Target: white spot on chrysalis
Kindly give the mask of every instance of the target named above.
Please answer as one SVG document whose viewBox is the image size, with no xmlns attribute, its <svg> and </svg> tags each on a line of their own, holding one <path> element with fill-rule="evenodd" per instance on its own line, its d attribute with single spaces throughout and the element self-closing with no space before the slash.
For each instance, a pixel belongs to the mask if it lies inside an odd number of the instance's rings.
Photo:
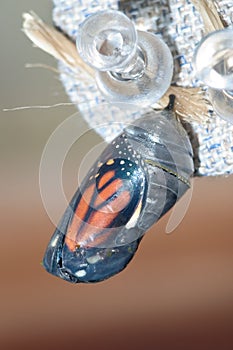
<svg viewBox="0 0 233 350">
<path fill-rule="evenodd" d="M 98 262 L 100 260 L 101 260 L 100 254 L 99 256 L 98 254 L 87 258 L 87 262 L 90 264 L 94 264 Z"/>
<path fill-rule="evenodd" d="M 75 275 L 78 277 L 84 277 L 86 275 L 86 271 L 84 270 L 80 270 L 76 271 Z"/>
</svg>

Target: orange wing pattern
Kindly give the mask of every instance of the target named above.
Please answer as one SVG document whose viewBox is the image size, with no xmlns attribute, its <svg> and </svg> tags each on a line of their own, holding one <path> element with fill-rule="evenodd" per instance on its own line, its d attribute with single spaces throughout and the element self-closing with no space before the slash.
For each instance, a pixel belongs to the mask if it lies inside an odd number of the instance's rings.
<svg viewBox="0 0 233 350">
<path fill-rule="evenodd" d="M 79 199 L 74 210 L 74 214 L 67 230 L 65 241 L 70 250 L 73 251 L 79 247 L 98 246 L 106 244 L 109 241 L 113 241 L 116 234 L 116 229 L 126 225 L 136 213 L 139 217 L 140 211 L 138 208 L 142 209 L 142 199 L 145 188 L 145 180 L 143 175 L 137 164 L 131 160 L 120 158 L 113 159 L 111 158 L 100 167 L 95 175 L 89 176 L 85 184 L 79 194 Z"/>
</svg>

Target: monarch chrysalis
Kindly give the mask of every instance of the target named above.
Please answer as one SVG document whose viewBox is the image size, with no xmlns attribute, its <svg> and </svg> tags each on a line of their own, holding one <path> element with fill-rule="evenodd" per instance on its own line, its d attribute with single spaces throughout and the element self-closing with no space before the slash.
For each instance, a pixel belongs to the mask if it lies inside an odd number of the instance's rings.
<svg viewBox="0 0 233 350">
<path fill-rule="evenodd" d="M 82 282 L 96 282 L 106 279 L 123 270 L 134 255 L 142 237 L 149 228 L 164 214 L 170 209 L 189 187 L 189 181 L 193 171 L 192 149 L 187 135 L 181 124 L 176 120 L 172 111 L 168 109 L 158 113 L 151 112 L 125 128 L 123 132 L 109 144 L 86 176 L 70 203 L 48 246 L 43 262 L 45 269 L 49 272 L 68 281 L 75 283 Z"/>
</svg>

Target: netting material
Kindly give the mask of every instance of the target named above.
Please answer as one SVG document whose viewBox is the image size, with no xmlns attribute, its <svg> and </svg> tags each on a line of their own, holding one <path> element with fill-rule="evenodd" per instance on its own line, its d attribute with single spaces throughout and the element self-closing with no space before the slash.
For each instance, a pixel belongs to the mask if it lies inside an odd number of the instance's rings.
<svg viewBox="0 0 233 350">
<path fill-rule="evenodd" d="M 189 0 L 168 0 L 110 1 L 53 0 L 55 5 L 53 14 L 54 24 L 75 41 L 79 24 L 90 14 L 108 8 L 125 12 L 135 23 L 137 29 L 151 31 L 161 36 L 171 49 L 174 59 L 175 66 L 173 82 L 180 86 L 189 87 L 197 86 L 199 83 L 193 74 L 192 62 L 193 50 L 203 35 L 203 25 L 200 15 Z M 80 76 L 80 80 L 68 67 L 60 63 L 61 79 L 70 98 L 77 105 L 86 121 L 107 141 L 113 139 L 122 129 L 126 122 L 131 122 L 145 113 L 146 109 L 137 109 L 132 112 L 119 109 L 106 103 L 97 88 L 95 82 L 91 80 L 88 84 Z M 217 116 L 213 114 L 208 125 L 201 125 L 195 122 L 191 126 L 195 141 L 196 164 L 198 164 L 197 174 L 202 175 L 220 175 L 233 173 L 233 125 L 226 122 Z M 233 22 L 233 1 L 222 1 L 216 1 L 225 20 L 229 24 Z"/>
</svg>

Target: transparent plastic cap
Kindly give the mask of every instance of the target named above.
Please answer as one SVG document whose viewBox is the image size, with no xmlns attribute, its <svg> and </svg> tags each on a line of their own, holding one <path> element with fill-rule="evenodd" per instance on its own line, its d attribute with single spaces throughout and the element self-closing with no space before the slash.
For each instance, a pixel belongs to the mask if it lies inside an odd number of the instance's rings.
<svg viewBox="0 0 233 350">
<path fill-rule="evenodd" d="M 102 11 L 88 17 L 79 27 L 79 32 L 76 43 L 79 53 L 83 60 L 96 69 L 103 71 L 114 71 L 125 66 L 135 54 L 137 46 L 137 33 L 133 24 L 127 16 L 122 13 L 117 11 L 108 10 L 106 11 Z"/>
<path fill-rule="evenodd" d="M 217 89 L 233 90 L 233 29 L 223 29 L 225 30 L 216 31 L 211 33 L 202 39 L 195 52 L 194 57 L 194 65 L 196 73 L 197 78 L 204 82 L 208 86 Z"/>
<path fill-rule="evenodd" d="M 230 123 L 233 124 L 233 91 L 222 90 L 210 88 L 208 91 L 209 97 L 212 104 L 214 110 L 221 118 Z"/>
<path fill-rule="evenodd" d="M 173 73 L 173 59 L 170 51 L 167 45 L 154 34 L 146 32 L 136 31 L 135 27 L 128 17 L 118 11 L 107 10 L 95 14 L 88 17 L 81 26 L 77 40 L 77 48 L 82 58 L 91 66 L 95 68 L 96 72 L 96 81 L 99 89 L 107 101 L 118 105 L 121 104 L 127 106 L 136 104 L 145 107 L 152 105 L 160 99 L 170 86 Z"/>
<path fill-rule="evenodd" d="M 166 92 L 170 86 L 173 73 L 173 59 L 169 49 L 165 43 L 152 33 L 138 31 L 138 44 L 141 51 L 141 63 L 139 54 L 138 57 L 137 68 L 139 68 L 138 75 L 135 74 L 136 78 L 126 79 L 118 79 L 110 72 L 97 72 L 96 77 L 97 84 L 104 97 L 110 102 L 120 104 L 127 106 L 132 105 L 138 105 L 142 107 L 147 107 L 158 101 Z M 131 70 L 129 76 L 133 75 Z"/>
</svg>

